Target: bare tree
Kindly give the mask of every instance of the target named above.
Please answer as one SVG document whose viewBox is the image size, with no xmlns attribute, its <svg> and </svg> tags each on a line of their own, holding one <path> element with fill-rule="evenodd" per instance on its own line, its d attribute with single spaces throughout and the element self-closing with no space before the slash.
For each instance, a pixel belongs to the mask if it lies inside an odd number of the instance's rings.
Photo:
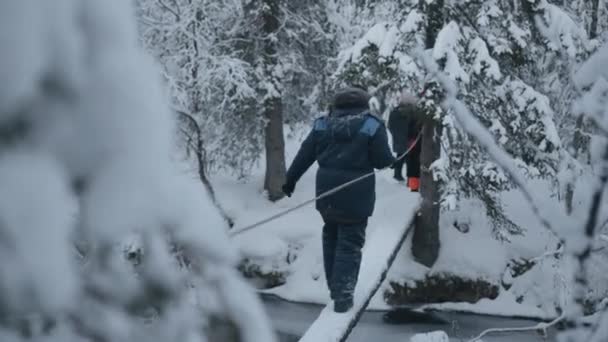
<svg viewBox="0 0 608 342">
<path fill-rule="evenodd" d="M 193 116 L 183 111 L 175 111 L 179 116 L 180 122 L 184 124 L 188 129 L 186 130 L 182 129 L 181 132 L 184 136 L 186 138 L 187 150 L 193 150 L 197 160 L 197 169 L 199 178 L 209 195 L 213 204 L 230 227 L 234 227 L 234 221 L 226 212 L 218 200 L 214 189 L 206 173 L 207 164 L 206 159 L 206 152 L 200 126 Z"/>
</svg>

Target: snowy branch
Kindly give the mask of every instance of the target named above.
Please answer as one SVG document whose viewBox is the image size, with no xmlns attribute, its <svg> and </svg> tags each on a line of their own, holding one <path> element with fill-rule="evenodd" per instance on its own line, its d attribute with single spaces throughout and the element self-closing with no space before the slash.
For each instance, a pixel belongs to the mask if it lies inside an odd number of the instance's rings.
<svg viewBox="0 0 608 342">
<path fill-rule="evenodd" d="M 162 6 L 162 8 L 163 8 L 168 11 L 175 16 L 176 20 L 178 21 L 180 20 L 180 16 L 179 13 L 169 6 L 164 3 L 163 0 L 156 0 L 158 4 Z"/>
<path fill-rule="evenodd" d="M 604 310 L 600 316 L 598 321 L 593 328 L 589 336 L 585 341 L 588 342 L 605 342 L 608 335 L 608 308 L 604 308 Z"/>
<path fill-rule="evenodd" d="M 608 143 L 605 143 L 603 152 L 601 169 L 598 178 L 597 184 L 591 195 L 591 200 L 587 220 L 584 227 L 584 239 L 574 241 L 575 245 L 574 251 L 578 262 L 578 269 L 575 278 L 576 285 L 574 293 L 574 298 L 576 302 L 580 307 L 582 313 L 586 294 L 588 290 L 588 285 L 587 263 L 590 258 L 593 248 L 600 212 L 603 202 L 603 198 L 606 187 L 608 184 Z"/>
<path fill-rule="evenodd" d="M 514 328 L 493 328 L 485 330 L 475 337 L 467 341 L 470 342 L 481 342 L 482 338 L 490 334 L 499 333 L 520 332 L 531 331 L 535 331 L 540 330 L 545 331 L 550 328 L 554 326 L 560 322 L 565 319 L 565 315 L 562 314 L 557 318 L 550 322 L 546 323 L 540 323 L 534 326 Z"/>
</svg>

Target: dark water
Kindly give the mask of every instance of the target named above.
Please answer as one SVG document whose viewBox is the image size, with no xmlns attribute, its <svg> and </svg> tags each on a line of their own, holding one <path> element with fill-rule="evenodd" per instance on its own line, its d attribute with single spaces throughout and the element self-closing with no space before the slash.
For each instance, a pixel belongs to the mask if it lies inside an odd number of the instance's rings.
<svg viewBox="0 0 608 342">
<path fill-rule="evenodd" d="M 414 314 L 409 310 L 393 313 L 392 320 L 400 324 L 390 324 L 385 321 L 386 312 L 366 312 L 349 338 L 349 342 L 407 342 L 414 334 L 443 330 L 450 336 L 450 342 L 467 341 L 484 330 L 490 328 L 525 327 L 535 325 L 539 323 L 533 320 L 477 315 L 453 312 L 436 312 L 421 314 Z M 316 305 L 287 302 L 271 296 L 264 296 L 263 299 L 268 313 L 279 335 L 281 342 L 295 342 L 300 338 L 317 317 L 323 307 Z M 554 332 L 550 331 L 548 336 L 542 336 L 538 331 L 502 334 L 494 334 L 483 338 L 483 342 L 528 342 L 555 341 Z"/>
</svg>

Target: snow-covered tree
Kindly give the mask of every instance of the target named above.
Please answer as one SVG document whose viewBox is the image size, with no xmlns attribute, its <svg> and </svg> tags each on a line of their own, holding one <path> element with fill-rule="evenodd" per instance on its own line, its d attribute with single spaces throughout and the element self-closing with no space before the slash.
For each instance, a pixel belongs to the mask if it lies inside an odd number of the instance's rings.
<svg viewBox="0 0 608 342">
<path fill-rule="evenodd" d="M 308 119 L 318 108 L 315 100 L 318 95 L 319 72 L 330 53 L 324 54 L 330 47 L 325 32 L 327 19 L 323 4 L 315 1 L 238 1 L 232 0 L 192 2 L 188 0 L 163 1 L 138 0 L 143 44 L 159 59 L 163 67 L 177 107 L 192 114 L 206 136 L 204 147 L 209 169 L 224 168 L 237 171 L 244 176 L 265 150 L 267 165 L 266 189 L 271 199 L 280 198 L 285 166 L 283 140 L 283 122 L 294 124 Z"/>
<path fill-rule="evenodd" d="M 588 115 L 598 126 L 602 133 L 602 138 L 597 140 L 597 147 L 592 150 L 592 162 L 597 168 L 596 180 L 590 193 L 586 212 L 579 217 L 568 216 L 561 207 L 552 203 L 548 203 L 534 191 L 517 161 L 504 149 L 493 135 L 458 97 L 459 87 L 446 75 L 441 73 L 437 65 L 429 64 L 430 69 L 437 75 L 448 94 L 443 106 L 451 109 L 455 117 L 465 130 L 480 143 L 492 158 L 514 181 L 543 225 L 555 234 L 564 248 L 559 253 L 565 260 L 564 274 L 568 291 L 564 291 L 567 298 L 562 304 L 561 315 L 550 324 L 543 324 L 533 328 L 546 328 L 563 320 L 567 321 L 565 331 L 558 335 L 558 341 L 568 342 L 581 341 L 602 341 L 608 339 L 608 333 L 605 328 L 608 317 L 605 304 L 595 316 L 584 317 L 587 312 L 586 300 L 591 288 L 589 266 L 597 242 L 601 237 L 598 230 L 603 209 L 606 205 L 605 195 L 608 182 L 608 136 L 605 131 L 608 108 L 607 104 L 608 82 L 604 66 L 608 61 L 607 51 L 605 47 L 589 59 L 575 75 L 574 84 L 583 93 L 574 106 L 576 112 Z M 492 331 L 485 331 L 479 338 Z M 504 332 L 510 329 L 498 329 Z"/>
<path fill-rule="evenodd" d="M 69 341 L 273 341 L 274 337 L 258 301 L 233 268 L 238 256 L 225 234 L 225 224 L 211 204 L 206 194 L 176 171 L 170 157 L 173 147 L 173 119 L 157 78 L 153 62 L 138 49 L 136 25 L 130 4 L 122 0 L 56 1 L 19 0 L 1 2 L 0 7 L 0 43 L 4 54 L 0 65 L 0 188 L 0 340 L 13 342 L 34 340 Z M 128 262 L 121 245 L 133 233 L 137 238 L 141 258 L 135 267 Z"/>
<path fill-rule="evenodd" d="M 453 108 L 442 105 L 446 90 L 442 81 L 437 88 L 438 74 L 447 77 L 457 90 L 457 96 L 490 133 L 502 150 L 506 151 L 526 177 L 552 183 L 555 194 L 547 202 L 564 201 L 567 213 L 580 212 L 582 204 L 572 201 L 576 185 L 589 174 L 589 147 L 602 129 L 583 111 L 574 111 L 572 107 L 580 93 L 572 79 L 576 70 L 605 39 L 605 30 L 601 29 L 606 8 L 598 7 L 597 33 L 586 32 L 583 23 L 591 23 L 594 11 L 583 3 L 591 2 L 505 1 L 446 1 L 442 13 L 444 17 L 435 44 L 428 45 L 429 2 L 437 6 L 440 2 L 398 1 L 369 1 L 364 9 L 353 9 L 346 4 L 337 7 L 350 23 L 362 23 L 348 31 L 359 37 L 342 46 L 333 80 L 335 84 L 353 83 L 364 85 L 382 101 L 382 108 L 385 115 L 396 105 L 398 91 L 403 88 L 418 93 L 425 88 L 420 104 L 442 129 L 440 158 L 431 156 L 433 180 L 441 186 L 441 201 L 444 219 L 455 219 L 454 226 L 461 229 L 460 218 L 467 218 L 459 210 L 461 205 L 473 201 L 483 206 L 495 237 L 501 240 L 511 240 L 514 235 L 524 235 L 529 227 L 516 224 L 517 219 L 506 214 L 501 202 L 503 192 L 517 187 L 517 183 L 455 117 Z M 520 277 L 543 259 L 555 269 L 563 270 L 564 264 L 560 257 L 564 249 L 557 235 L 548 230 L 547 255 L 533 260 L 511 260 L 505 273 L 512 277 Z M 584 297 L 588 311 L 606 296 L 598 284 L 590 284 L 591 291 Z M 564 306 L 560 298 L 561 276 L 556 274 L 555 292 L 549 295 L 558 311 Z M 595 251 L 589 267 L 599 268 L 606 258 Z M 528 277 L 513 291 L 535 291 Z M 430 234 L 433 223 L 429 221 L 424 224 L 425 234 Z M 431 209 L 422 215 L 427 219 L 437 217 Z M 502 280 L 506 289 L 519 279 Z M 428 179 L 423 182 L 422 189 L 431 186 Z M 432 73 L 428 65 L 437 65 Z M 416 238 L 412 247 L 416 256 Z M 433 196 L 426 196 L 434 203 Z"/>
<path fill-rule="evenodd" d="M 140 23 L 140 33 L 143 44 L 159 61 L 163 67 L 165 78 L 171 92 L 174 107 L 193 116 L 205 135 L 204 146 L 208 170 L 220 166 L 240 170 L 247 168 L 250 163 L 257 158 L 262 148 L 263 138 L 259 131 L 263 125 L 263 118 L 250 109 L 256 105 L 255 71 L 250 63 L 242 58 L 242 51 L 238 48 L 245 44 L 240 35 L 248 29 L 244 25 L 244 11 L 240 1 L 193 1 L 189 0 L 169 1 L 158 1 L 138 0 L 138 16 Z"/>
<path fill-rule="evenodd" d="M 515 158 L 530 177 L 544 178 L 556 181 L 560 166 L 573 158 L 563 145 L 562 123 L 569 117 L 569 105 L 576 95 L 571 85 L 571 72 L 594 46 L 568 9 L 542 1 L 517 3 L 510 1 L 493 0 L 489 1 L 446 1 L 444 10 L 445 21 L 431 50 L 425 52 L 426 5 L 420 8 L 418 2 L 375 2 L 376 9 L 382 6 L 390 9 L 393 16 L 383 17 L 356 42 L 342 51 L 336 81 L 364 84 L 372 91 L 380 93 L 387 111 L 396 105 L 395 93 L 403 87 L 418 92 L 432 79 L 424 70 L 423 60 L 428 57 L 438 62 L 447 75 L 460 85 L 460 95 L 475 114 L 493 133 L 508 152 Z M 461 130 L 448 112 L 438 117 L 446 131 L 441 140 L 445 154 L 433 165 L 434 177 L 442 183 L 442 202 L 444 209 L 457 210 L 459 198 L 479 198 L 485 206 L 487 214 L 493 219 L 495 236 L 507 240 L 511 234 L 521 234 L 524 228 L 516 225 L 503 212 L 497 193 L 511 188 L 512 184 L 507 177 L 466 133 Z"/>
</svg>

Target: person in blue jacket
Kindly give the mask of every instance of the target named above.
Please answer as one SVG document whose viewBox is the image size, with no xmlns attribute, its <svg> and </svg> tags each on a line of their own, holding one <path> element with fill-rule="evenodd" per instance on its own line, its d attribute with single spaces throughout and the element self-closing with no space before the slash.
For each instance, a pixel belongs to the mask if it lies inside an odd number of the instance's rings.
<svg viewBox="0 0 608 342">
<path fill-rule="evenodd" d="M 370 96 L 366 91 L 358 88 L 346 88 L 336 93 L 329 114 L 316 120 L 311 131 L 301 146 L 287 173 L 286 182 L 283 187 L 283 191 L 287 196 L 291 196 L 299 179 L 316 160 L 319 166 L 316 178 L 316 192 L 317 196 L 377 169 L 387 168 L 395 163 L 388 141 L 386 128 L 380 119 L 370 114 L 368 105 Z M 368 219 L 373 213 L 375 202 L 375 177 L 371 176 L 327 197 L 317 200 L 316 207 L 324 220 L 323 235 L 323 253 L 325 273 L 335 312 L 346 312 L 352 307 L 354 291 L 358 277 Z"/>
</svg>

